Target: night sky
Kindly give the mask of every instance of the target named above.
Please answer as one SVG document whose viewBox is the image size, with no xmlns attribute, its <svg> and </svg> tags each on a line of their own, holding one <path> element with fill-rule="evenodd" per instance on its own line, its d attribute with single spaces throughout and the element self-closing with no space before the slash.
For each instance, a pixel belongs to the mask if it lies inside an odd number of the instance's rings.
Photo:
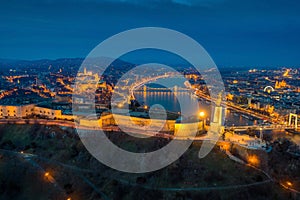
<svg viewBox="0 0 300 200">
<path fill-rule="evenodd" d="M 97 45 L 105 39 L 115 34 L 128 29 L 140 27 L 152 26 L 170 28 L 184 33 L 198 41 L 208 52 L 218 65 L 226 65 L 247 66 L 252 65 L 299 66 L 300 52 L 300 1 L 260 0 L 243 1 L 239 0 L 184 0 L 146 1 L 130 0 L 126 1 L 110 0 L 105 1 L 95 0 L 74 1 L 70 0 L 53 1 L 49 0 L 23 1 L 7 0 L 0 3 L 0 58 L 9 59 L 52 59 L 70 57 L 85 57 Z"/>
</svg>

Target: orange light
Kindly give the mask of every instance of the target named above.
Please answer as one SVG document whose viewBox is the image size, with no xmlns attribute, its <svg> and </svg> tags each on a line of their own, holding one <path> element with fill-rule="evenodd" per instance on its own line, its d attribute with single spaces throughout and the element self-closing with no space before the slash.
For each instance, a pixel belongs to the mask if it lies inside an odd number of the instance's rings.
<svg viewBox="0 0 300 200">
<path fill-rule="evenodd" d="M 225 144 L 224 146 L 223 144 L 223 149 L 228 150 L 229 150 L 229 145 Z"/>
<path fill-rule="evenodd" d="M 67 200 L 71 200 L 70 196 L 68 199 L 67 197 Z"/>
<path fill-rule="evenodd" d="M 205 114 L 202 110 L 199 114 L 200 117 L 204 117 L 205 115 Z"/>
<path fill-rule="evenodd" d="M 286 182 L 288 186 L 292 186 L 293 184 L 289 181 Z"/>
<path fill-rule="evenodd" d="M 49 172 L 47 172 L 43 175 L 46 177 L 48 177 L 50 175 Z"/>
<path fill-rule="evenodd" d="M 259 159 L 254 155 L 248 157 L 248 161 L 250 164 L 257 165 L 259 164 Z"/>
<path fill-rule="evenodd" d="M 149 107 L 146 105 L 145 104 L 144 109 L 147 109 Z"/>
</svg>

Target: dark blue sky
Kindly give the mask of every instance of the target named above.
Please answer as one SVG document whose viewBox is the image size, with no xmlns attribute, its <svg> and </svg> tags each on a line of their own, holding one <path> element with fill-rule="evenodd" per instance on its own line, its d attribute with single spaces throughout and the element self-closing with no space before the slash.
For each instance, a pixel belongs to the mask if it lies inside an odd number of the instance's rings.
<svg viewBox="0 0 300 200">
<path fill-rule="evenodd" d="M 97 45 L 103 40 L 112 35 L 125 30 L 138 27 L 153 26 L 171 28 L 186 34 L 195 39 L 206 49 L 218 65 L 237 65 L 241 66 L 258 65 L 272 65 L 299 66 L 300 50 L 300 1 L 267 0 L 210 0 L 175 0 L 151 1 L 125 0 L 121 1 L 115 0 L 102 1 L 98 0 L 63 0 L 59 1 L 45 0 L 28 1 L 2 0 L 0 4 L 0 58 L 23 59 L 31 59 L 73 57 L 84 57 Z"/>
</svg>

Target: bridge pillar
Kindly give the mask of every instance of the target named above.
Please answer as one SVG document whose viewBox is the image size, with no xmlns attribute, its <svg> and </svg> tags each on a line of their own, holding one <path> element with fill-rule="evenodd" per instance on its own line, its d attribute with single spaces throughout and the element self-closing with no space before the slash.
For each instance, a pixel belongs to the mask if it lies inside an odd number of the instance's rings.
<svg viewBox="0 0 300 200">
<path fill-rule="evenodd" d="M 147 86 L 145 84 L 143 87 L 143 92 L 146 93 L 147 91 Z"/>
<path fill-rule="evenodd" d="M 289 120 L 288 125 L 291 126 L 292 122 L 292 118 L 294 117 L 295 130 L 296 128 L 297 130 L 298 124 L 298 115 L 293 113 L 290 113 L 289 116 Z"/>
<path fill-rule="evenodd" d="M 261 126 L 260 131 L 260 142 L 264 141 L 263 140 L 263 128 Z"/>
<path fill-rule="evenodd" d="M 176 84 L 174 87 L 174 92 L 175 94 L 178 90 L 178 86 Z"/>
<path fill-rule="evenodd" d="M 252 98 L 250 97 L 247 98 L 248 102 L 248 107 L 252 106 L 251 105 Z"/>
</svg>

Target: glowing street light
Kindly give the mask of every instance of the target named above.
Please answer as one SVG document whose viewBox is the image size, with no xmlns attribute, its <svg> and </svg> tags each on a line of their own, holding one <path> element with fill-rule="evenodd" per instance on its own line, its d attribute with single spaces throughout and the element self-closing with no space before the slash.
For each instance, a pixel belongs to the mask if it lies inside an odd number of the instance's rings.
<svg viewBox="0 0 300 200">
<path fill-rule="evenodd" d="M 257 156 L 253 155 L 248 157 L 248 162 L 253 165 L 258 165 L 259 163 L 259 158 L 258 160 Z"/>
<path fill-rule="evenodd" d="M 199 115 L 202 119 L 205 115 L 205 112 L 201 111 L 199 114 Z"/>
<path fill-rule="evenodd" d="M 50 173 L 49 172 L 45 172 L 44 176 L 47 177 L 49 177 Z"/>
<path fill-rule="evenodd" d="M 203 118 L 202 125 L 202 130 L 206 129 L 205 128 L 205 125 L 204 127 L 205 122 L 204 118 L 205 116 L 205 112 L 201 111 L 200 113 L 199 111 L 199 116 L 202 120 Z"/>
<path fill-rule="evenodd" d="M 118 108 L 122 108 L 124 106 L 120 103 L 116 106 L 118 106 Z"/>
<path fill-rule="evenodd" d="M 225 151 L 229 150 L 229 145 L 228 144 L 224 144 L 223 147 L 223 148 Z"/>
<path fill-rule="evenodd" d="M 289 187 L 291 187 L 293 184 L 289 181 L 286 182 Z"/>
</svg>

